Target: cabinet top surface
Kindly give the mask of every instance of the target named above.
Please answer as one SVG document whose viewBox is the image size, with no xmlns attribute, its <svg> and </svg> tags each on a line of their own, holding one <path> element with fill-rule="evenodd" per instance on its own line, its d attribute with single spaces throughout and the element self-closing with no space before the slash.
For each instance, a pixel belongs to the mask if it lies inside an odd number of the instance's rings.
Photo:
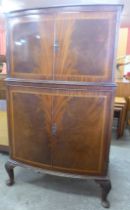
<svg viewBox="0 0 130 210">
<path fill-rule="evenodd" d="M 42 8 L 50 7 L 63 6 L 83 5 L 122 5 L 124 2 L 124 0 L 91 0 L 68 0 L 39 0 L 41 1 L 33 0 L 3 0 L 2 3 L 2 5 L 4 12 L 11 12 L 21 10 L 33 9 Z"/>
</svg>

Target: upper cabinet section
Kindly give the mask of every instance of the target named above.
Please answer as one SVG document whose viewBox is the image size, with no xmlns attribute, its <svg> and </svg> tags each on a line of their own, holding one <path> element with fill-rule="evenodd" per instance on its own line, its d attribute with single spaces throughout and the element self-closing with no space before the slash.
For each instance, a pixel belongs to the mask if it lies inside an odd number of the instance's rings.
<svg viewBox="0 0 130 210">
<path fill-rule="evenodd" d="M 68 81 L 89 82 L 113 82 L 114 71 L 115 43 L 116 39 L 118 19 L 120 7 L 112 6 L 86 6 L 82 7 L 76 6 L 78 7 L 64 7 L 52 9 L 33 10 L 21 12 L 19 17 L 17 13 L 12 13 L 9 18 L 8 23 L 8 53 L 11 54 L 9 64 L 10 68 L 8 70 L 9 76 L 18 78 L 31 79 Z"/>
</svg>

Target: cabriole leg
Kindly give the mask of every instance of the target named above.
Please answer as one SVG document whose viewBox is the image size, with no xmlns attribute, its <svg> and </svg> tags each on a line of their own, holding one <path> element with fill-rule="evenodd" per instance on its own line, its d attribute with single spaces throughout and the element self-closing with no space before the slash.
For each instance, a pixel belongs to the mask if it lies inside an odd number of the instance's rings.
<svg viewBox="0 0 130 210">
<path fill-rule="evenodd" d="M 102 192 L 102 198 L 101 196 L 102 202 L 102 206 L 105 208 L 109 208 L 110 206 L 110 204 L 108 200 L 107 199 L 108 193 L 110 192 L 111 188 L 111 181 L 109 180 L 94 180 L 100 185 Z"/>
<path fill-rule="evenodd" d="M 9 161 L 7 161 L 5 165 L 5 168 L 9 176 L 9 181 L 8 179 L 6 183 L 8 186 L 12 186 L 14 183 L 14 167 L 17 166 Z"/>
</svg>

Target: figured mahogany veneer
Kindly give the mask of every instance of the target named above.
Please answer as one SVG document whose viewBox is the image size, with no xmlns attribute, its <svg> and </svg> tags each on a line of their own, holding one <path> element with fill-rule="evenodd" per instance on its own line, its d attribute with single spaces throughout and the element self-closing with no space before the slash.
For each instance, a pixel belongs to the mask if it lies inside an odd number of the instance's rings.
<svg viewBox="0 0 130 210">
<path fill-rule="evenodd" d="M 10 21 L 9 29 L 11 48 L 11 52 L 10 60 L 11 70 L 9 73 L 11 77 L 38 79 L 60 80 L 67 81 L 105 82 L 109 82 L 113 81 L 113 72 L 113 63 L 115 39 L 116 30 L 115 23 L 117 19 L 117 11 L 108 11 L 107 13 L 103 11 L 96 11 L 90 12 L 87 7 L 82 9 L 71 7 L 66 13 L 66 9 L 52 9 L 40 10 L 39 12 L 35 11 L 34 14 L 23 15 L 20 17 L 11 17 Z"/>
<path fill-rule="evenodd" d="M 107 131 L 110 130 L 110 124 L 109 119 L 111 115 L 111 110 L 108 108 L 111 106 L 112 98 L 112 90 L 106 90 L 104 93 L 101 88 L 96 91 L 94 87 L 89 90 L 60 90 L 39 88 L 38 89 L 19 86 L 13 87 L 13 86 L 9 88 L 10 95 L 9 93 L 10 106 L 9 108 L 10 116 L 9 116 L 12 129 L 11 130 L 11 144 L 12 158 L 35 166 L 50 168 L 66 172 L 82 174 L 101 175 L 106 174 L 106 162 L 107 160 L 106 147 L 109 143 L 108 135 L 106 135 Z M 105 138 L 107 142 L 103 142 Z M 21 128 L 23 129 L 16 129 Z"/>
<path fill-rule="evenodd" d="M 108 167 L 111 130 L 113 113 L 113 103 L 115 86 L 114 79 L 114 63 L 116 43 L 116 36 L 119 25 L 119 17 L 121 9 L 121 5 L 116 4 L 106 5 L 92 5 L 82 4 L 77 0 L 77 7 L 75 4 L 67 6 L 67 0 L 62 5 L 61 1 L 51 1 L 51 6 L 46 7 L 46 3 L 37 3 L 37 8 L 28 1 L 21 1 L 23 6 L 22 8 L 7 14 L 7 21 L 8 31 L 7 42 L 8 52 L 7 56 L 8 72 L 7 84 L 8 94 L 8 117 L 9 125 L 10 155 L 11 159 L 5 165 L 10 178 L 8 185 L 14 184 L 14 177 L 13 168 L 17 165 L 35 167 L 50 173 L 67 176 L 93 179 L 102 187 L 102 206 L 109 207 L 107 196 L 111 188 L 111 183 L 107 175 Z"/>
</svg>

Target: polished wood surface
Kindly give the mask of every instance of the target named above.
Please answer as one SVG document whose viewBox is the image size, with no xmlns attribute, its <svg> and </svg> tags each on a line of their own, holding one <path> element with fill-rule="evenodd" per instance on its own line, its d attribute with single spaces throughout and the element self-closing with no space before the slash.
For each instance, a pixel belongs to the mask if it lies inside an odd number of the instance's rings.
<svg viewBox="0 0 130 210">
<path fill-rule="evenodd" d="M 113 110 L 112 112 L 113 103 L 114 87 L 113 78 L 114 74 L 113 70 L 115 50 L 116 33 L 118 26 L 117 22 L 121 6 L 100 6 L 82 7 L 53 8 L 29 11 L 25 11 L 13 13 L 8 16 L 8 39 L 7 43 L 9 48 L 7 56 L 8 64 L 8 76 L 7 80 L 8 90 L 8 106 L 11 153 L 11 157 L 26 163 L 37 166 L 48 168 L 52 167 L 56 170 L 73 173 L 99 175 L 107 176 L 107 169 L 109 148 L 110 132 Z"/>
<path fill-rule="evenodd" d="M 8 133 L 7 118 L 7 111 L 6 100 L 4 99 L 0 99 L 0 151 L 7 151 L 8 147 Z"/>
<path fill-rule="evenodd" d="M 16 77 L 31 78 L 35 78 L 52 79 L 53 63 L 53 45 L 54 27 L 53 14 L 52 16 L 44 14 L 40 16 L 40 22 L 37 16 L 38 15 L 22 16 L 24 17 L 15 18 L 11 19 L 9 31 L 11 32 L 10 36 L 11 48 L 12 53 L 11 56 L 11 69 L 10 76 Z M 29 53 L 32 52 L 31 54 Z"/>
<path fill-rule="evenodd" d="M 88 0 L 62 0 L 64 1 L 58 0 L 53 0 L 49 1 L 42 0 L 44 1 L 30 0 L 3 0 L 2 2 L 2 6 L 5 12 L 9 12 L 21 10 L 26 10 L 38 8 L 44 8 L 61 6 L 65 6 L 82 5 L 80 6 L 89 5 L 117 5 L 115 6 L 124 4 L 124 0 L 91 0 L 92 1 Z M 7 5 L 10 5 L 8 8 Z"/>
<path fill-rule="evenodd" d="M 109 140 L 107 132 L 110 128 L 111 112 L 109 108 L 111 106 L 112 96 L 112 89 L 103 92 L 101 88 L 96 91 L 95 87 L 89 91 L 81 90 L 83 91 L 73 90 L 63 90 L 36 88 L 14 87 L 10 86 L 9 89 L 10 93 L 9 97 L 10 103 L 10 123 L 12 128 L 11 135 L 11 142 L 12 158 L 27 163 L 44 168 L 46 164 L 53 166 L 53 169 L 71 173 L 72 172 L 81 174 L 102 175 L 107 171 L 105 166 L 107 159 L 107 155 L 106 145 L 109 145 Z M 99 119 L 100 124 L 96 125 Z M 15 128 L 19 128 L 23 127 L 21 130 Z M 104 137 L 106 141 L 104 144 Z M 67 152 L 69 156 L 66 156 Z"/>
<path fill-rule="evenodd" d="M 6 75 L 4 75 L 0 74 L 0 151 L 5 152 L 9 151 L 8 144 L 8 135 L 7 120 L 7 115 L 6 100 L 6 86 L 5 81 Z"/>
<path fill-rule="evenodd" d="M 111 183 L 107 176 L 113 112 L 115 86 L 114 79 L 114 63 L 116 51 L 117 34 L 119 26 L 119 16 L 122 6 L 114 4 L 108 5 L 103 4 L 98 6 L 87 1 L 70 1 L 69 5 L 67 1 L 61 2 L 62 1 L 40 1 L 32 11 L 37 1 L 30 2 L 20 1 L 17 8 L 14 5 L 13 12 L 7 15 L 8 34 L 7 41 L 7 55 L 8 77 L 6 81 L 8 90 L 8 110 L 9 132 L 11 150 L 10 151 L 11 160 L 8 161 L 5 166 L 10 178 L 8 185 L 14 184 L 14 177 L 13 168 L 17 165 L 34 166 L 54 173 L 70 175 L 87 177 L 92 178 L 99 183 L 102 189 L 102 206 L 109 207 L 107 196 L 111 188 Z M 81 6 L 86 3 L 90 6 Z M 23 6 L 19 6 L 21 2 Z"/>
<path fill-rule="evenodd" d="M 96 82 L 107 81 L 111 82 L 113 77 L 113 72 L 108 70 L 113 68 L 112 58 L 114 54 L 113 46 L 115 42 L 115 24 L 114 19 L 116 20 L 117 17 L 115 12 L 107 12 L 107 16 L 105 12 L 95 12 L 91 13 L 81 12 L 79 13 L 77 10 L 77 14 L 71 12 L 66 14 L 59 14 L 56 20 L 56 39 L 59 45 L 55 57 L 56 57 L 55 66 L 56 71 L 55 72 L 55 79 L 60 80 L 66 80 L 85 81 Z M 91 39 L 94 41 L 90 42 L 90 40 Z M 102 60 L 102 57 L 106 58 Z M 104 28 L 104 30 L 101 29 Z"/>
<path fill-rule="evenodd" d="M 95 9 L 90 9 L 94 12 L 86 12 L 88 7 L 81 8 L 77 7 L 72 7 L 67 9 L 52 9 L 40 10 L 40 14 L 36 10 L 33 15 L 24 12 L 18 17 L 13 16 L 9 21 L 9 27 L 10 37 L 9 41 L 11 44 L 11 54 L 10 61 L 11 69 L 9 73 L 11 77 L 21 78 L 36 79 L 63 80 L 61 81 L 76 81 L 99 82 L 114 82 L 113 76 L 114 72 L 113 64 L 113 58 L 115 54 L 115 48 L 114 48 L 116 29 L 116 21 L 118 17 L 118 13 L 110 8 L 107 13 L 98 8 L 96 12 Z"/>
<path fill-rule="evenodd" d="M 123 97 L 128 98 L 130 95 L 130 81 L 125 79 L 120 79 L 119 81 L 119 78 L 116 82 L 117 86 L 116 91 L 116 96 L 119 97 Z"/>
<path fill-rule="evenodd" d="M 82 93 L 77 91 L 76 94 L 72 93 L 68 91 L 67 96 L 58 96 L 54 97 L 54 124 L 56 125 L 57 131 L 54 137 L 53 155 L 53 168 L 55 169 L 62 170 L 75 173 L 97 175 L 103 175 L 107 172 L 105 167 L 107 159 L 105 158 L 106 154 L 106 145 L 103 140 L 106 137 L 107 144 L 109 144 L 108 136 L 106 136 L 106 126 L 109 130 L 109 125 L 105 120 L 110 113 L 108 114 L 107 110 L 111 103 L 112 97 L 111 92 L 105 93 L 96 91 L 95 89 L 90 89 L 92 90 Z M 101 122 L 97 125 L 98 120 Z"/>
<path fill-rule="evenodd" d="M 115 97 L 114 102 L 114 104 L 126 104 L 126 101 L 124 97 Z"/>
<path fill-rule="evenodd" d="M 6 84 L 5 83 L 6 75 L 0 74 L 0 99 L 6 99 Z"/>
<path fill-rule="evenodd" d="M 114 117 L 118 118 L 117 131 L 117 138 L 119 138 L 123 136 L 126 123 L 127 107 L 127 102 L 125 98 L 123 97 L 115 97 L 114 104 Z"/>
<path fill-rule="evenodd" d="M 50 165 L 51 163 L 51 155 L 49 143 L 49 135 L 51 111 L 49 104 L 51 100 L 51 98 L 47 96 L 42 97 L 42 95 L 37 96 L 36 94 L 29 94 L 28 92 L 24 93 L 12 93 L 11 91 L 11 96 L 10 100 L 12 104 L 11 105 L 12 110 L 10 111 L 12 112 L 11 119 L 12 119 L 11 123 L 13 127 L 12 135 L 13 147 L 12 145 L 13 156 L 22 159 L 39 163 L 39 162 L 45 164 Z M 22 128 L 20 132 L 18 128 L 16 127 L 21 128 Z M 21 110 L 20 112 L 19 114 L 19 110 Z"/>
<path fill-rule="evenodd" d="M 125 98 L 127 103 L 126 108 L 126 117 L 125 119 L 127 124 L 130 125 L 130 112 L 129 114 L 130 110 L 130 80 L 128 80 L 124 78 L 123 79 L 119 79 L 116 81 L 117 85 L 116 92 L 116 97 L 121 97 Z M 121 132 L 119 133 L 123 134 L 123 132 Z M 122 128 L 125 128 L 123 127 L 125 126 L 121 127 Z M 121 129 L 121 131 L 124 130 L 122 129 Z"/>
</svg>

